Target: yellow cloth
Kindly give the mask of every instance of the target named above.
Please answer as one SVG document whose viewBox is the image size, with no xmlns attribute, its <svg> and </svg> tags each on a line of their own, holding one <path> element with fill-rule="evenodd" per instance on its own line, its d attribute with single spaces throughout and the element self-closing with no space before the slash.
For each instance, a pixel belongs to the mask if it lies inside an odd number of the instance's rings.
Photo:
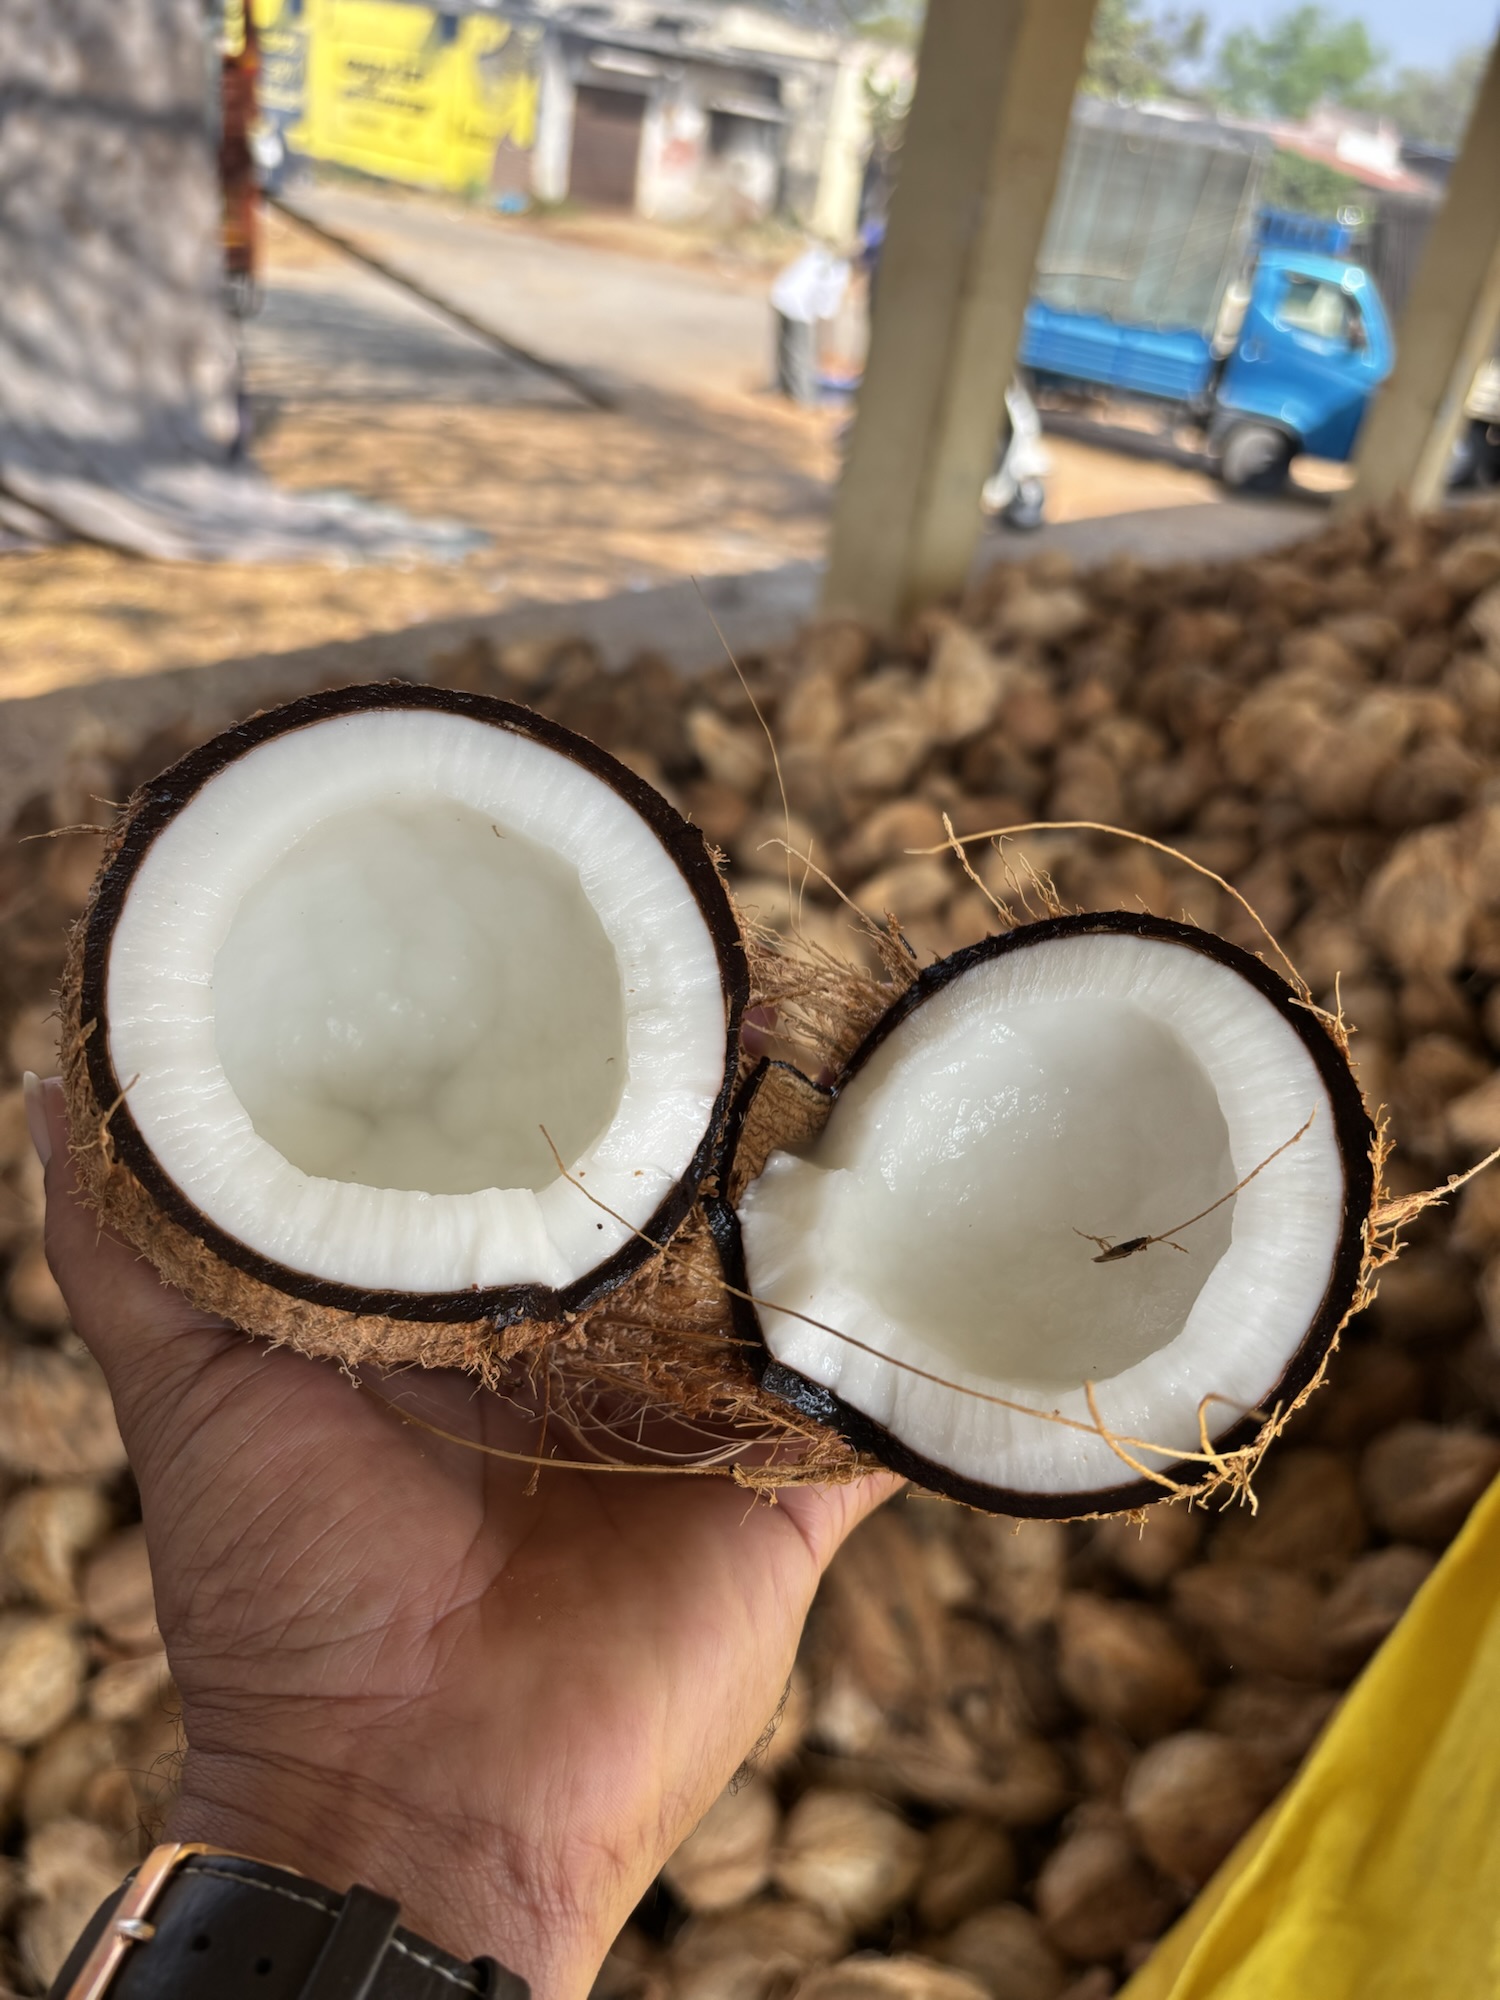
<svg viewBox="0 0 1500 2000">
<path fill-rule="evenodd" d="M 1243 1840 L 1196 1902 L 1122 1993 L 1119 2000 L 1489 2000 L 1500 2000 L 1500 1484 L 1496 1482 L 1354 1688 L 1287 1794 Z"/>
</svg>

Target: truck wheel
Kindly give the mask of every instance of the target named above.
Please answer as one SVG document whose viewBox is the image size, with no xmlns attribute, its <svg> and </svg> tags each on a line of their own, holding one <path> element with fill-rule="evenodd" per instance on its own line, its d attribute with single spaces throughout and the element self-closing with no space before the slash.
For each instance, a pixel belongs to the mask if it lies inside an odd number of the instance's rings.
<svg viewBox="0 0 1500 2000">
<path fill-rule="evenodd" d="M 1220 451 L 1219 470 L 1223 483 L 1233 490 L 1254 493 L 1275 493 L 1285 486 L 1294 452 L 1291 442 L 1285 434 L 1267 425 L 1244 423 L 1235 426 L 1225 437 Z"/>
</svg>

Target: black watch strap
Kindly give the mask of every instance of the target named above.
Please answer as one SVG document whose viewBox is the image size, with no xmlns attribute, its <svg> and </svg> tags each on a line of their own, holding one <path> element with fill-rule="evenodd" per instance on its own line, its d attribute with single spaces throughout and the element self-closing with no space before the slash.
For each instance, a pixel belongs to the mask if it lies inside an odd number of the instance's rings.
<svg viewBox="0 0 1500 2000">
<path fill-rule="evenodd" d="M 359 1884 L 343 1896 L 291 1871 L 236 1855 L 197 1851 L 177 1864 L 150 1907 L 149 1921 L 126 1928 L 131 1942 L 103 1990 L 110 2000 L 529 2000 L 528 1984 L 490 1959 L 463 1962 L 398 1925 L 399 1905 Z M 50 1989 L 49 2000 L 68 2000 L 133 1881 L 133 1875 L 97 1911 Z"/>
</svg>

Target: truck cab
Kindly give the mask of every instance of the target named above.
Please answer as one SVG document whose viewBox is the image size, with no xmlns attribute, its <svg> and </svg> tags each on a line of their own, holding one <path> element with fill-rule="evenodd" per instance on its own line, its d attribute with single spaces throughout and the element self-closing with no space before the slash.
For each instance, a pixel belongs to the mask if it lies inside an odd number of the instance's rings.
<svg viewBox="0 0 1500 2000">
<path fill-rule="evenodd" d="M 1209 437 L 1227 485 L 1262 491 L 1279 485 L 1299 451 L 1338 462 L 1350 458 L 1367 403 L 1393 367 L 1394 345 L 1389 322 L 1373 281 L 1361 267 L 1343 257 L 1269 243 L 1259 251 L 1242 320 L 1215 379 Z"/>
</svg>

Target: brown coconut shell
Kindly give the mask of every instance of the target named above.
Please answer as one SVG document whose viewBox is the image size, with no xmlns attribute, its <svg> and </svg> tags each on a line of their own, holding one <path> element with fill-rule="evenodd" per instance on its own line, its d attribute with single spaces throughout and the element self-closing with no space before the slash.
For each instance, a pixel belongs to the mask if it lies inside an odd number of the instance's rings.
<svg viewBox="0 0 1500 2000">
<path fill-rule="evenodd" d="M 915 972 L 824 1087 L 765 1062 L 741 1090 L 727 1124 L 721 1167 L 703 1206 L 729 1282 L 733 1323 L 760 1388 L 820 1428 L 841 1435 L 856 1452 L 968 1506 L 1023 1518 L 1085 1518 L 1140 1509 L 1169 1491 L 1204 1494 L 1226 1483 L 1243 1482 L 1265 1446 L 1318 1384 L 1344 1325 L 1372 1297 L 1374 1271 L 1395 1252 L 1382 1241 L 1377 1225 L 1383 1191 L 1379 1169 L 1385 1155 L 1350 1063 L 1345 1030 L 1251 952 L 1190 924 L 1124 909 L 1054 916 L 1001 931 Z M 841 1092 L 892 1032 L 931 995 L 985 960 L 1055 938 L 1092 934 L 1143 937 L 1188 947 L 1232 968 L 1277 1009 L 1303 1042 L 1329 1094 L 1346 1179 L 1340 1240 L 1322 1302 L 1265 1403 L 1268 1410 L 1240 1418 L 1212 1439 L 1214 1462 L 1178 1461 L 1109 1488 L 1037 1493 L 969 1479 L 915 1451 L 861 1410 L 777 1361 L 766 1346 L 749 1276 L 735 1203 L 776 1145 L 806 1144 L 831 1114 Z M 760 1102 L 763 1091 L 774 1094 L 774 1109 Z"/>
<path fill-rule="evenodd" d="M 1142 1753 L 1124 1787 L 1122 1807 L 1147 1856 L 1167 1877 L 1195 1888 L 1202 1885 L 1253 1821 L 1271 1795 L 1270 1776 L 1261 1760 L 1244 1743 L 1200 1729 L 1165 1738 Z"/>
<path fill-rule="evenodd" d="M 85 1194 L 109 1228 L 148 1258 L 168 1281 L 196 1304 L 245 1328 L 341 1360 L 464 1366 L 487 1372 L 621 1288 L 688 1219 L 714 1157 L 739 1062 L 739 1029 L 750 988 L 744 937 L 704 837 L 629 768 L 568 730 L 512 703 L 445 690 L 393 684 L 322 691 L 255 717 L 193 751 L 136 794 L 108 840 L 106 857 L 71 943 L 61 991 L 63 1073 L 76 1169 Z M 277 736 L 342 715 L 390 709 L 431 710 L 466 716 L 535 741 L 588 768 L 636 810 L 666 847 L 693 893 L 718 953 L 727 1017 L 725 1079 L 717 1107 L 692 1160 L 653 1216 L 615 1255 L 561 1291 L 532 1285 L 442 1294 L 371 1292 L 287 1271 L 209 1221 L 163 1171 L 131 1115 L 127 1080 L 115 1074 L 108 1038 L 107 978 L 113 930 L 137 870 L 157 836 L 201 787 L 239 756 Z"/>
</svg>

